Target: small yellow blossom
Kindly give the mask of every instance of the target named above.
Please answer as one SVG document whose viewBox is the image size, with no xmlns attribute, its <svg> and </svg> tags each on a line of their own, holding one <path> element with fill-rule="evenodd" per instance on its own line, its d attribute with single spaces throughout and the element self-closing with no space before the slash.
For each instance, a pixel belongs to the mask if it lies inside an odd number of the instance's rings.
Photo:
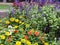
<svg viewBox="0 0 60 45">
<path fill-rule="evenodd" d="M 44 45 L 49 45 L 49 43 L 45 42 Z"/>
<path fill-rule="evenodd" d="M 23 22 L 19 21 L 19 25 L 20 24 Z"/>
<path fill-rule="evenodd" d="M 21 39 L 22 44 L 23 43 L 26 43 L 26 39 Z"/>
<path fill-rule="evenodd" d="M 5 35 L 8 36 L 11 34 L 9 32 L 5 32 Z"/>
<path fill-rule="evenodd" d="M 22 31 L 24 31 L 24 29 L 22 28 L 19 29 Z"/>
<path fill-rule="evenodd" d="M 18 28 L 18 26 L 14 26 L 14 28 Z"/>
<path fill-rule="evenodd" d="M 54 43 L 51 44 L 54 45 Z"/>
<path fill-rule="evenodd" d="M 14 18 L 10 18 L 10 21 L 13 22 L 14 22 L 15 19 Z"/>
<path fill-rule="evenodd" d="M 5 39 L 5 35 L 1 35 L 0 37 L 1 39 Z"/>
<path fill-rule="evenodd" d="M 27 40 L 26 39 L 26 44 L 31 45 L 31 42 Z"/>
<path fill-rule="evenodd" d="M 26 24 L 26 28 L 30 27 L 29 26 L 29 24 Z"/>
<path fill-rule="evenodd" d="M 19 16 L 19 18 L 23 18 L 23 16 Z"/>
<path fill-rule="evenodd" d="M 23 25 L 25 23 L 23 22 L 20 24 Z"/>
<path fill-rule="evenodd" d="M 45 41 L 42 41 L 42 43 L 45 43 Z"/>
<path fill-rule="evenodd" d="M 10 21 L 6 21 L 6 24 L 9 25 L 10 23 Z"/>
<path fill-rule="evenodd" d="M 20 41 L 16 41 L 16 45 L 21 45 L 21 42 Z"/>
<path fill-rule="evenodd" d="M 38 43 L 33 44 L 36 45 L 38 45 Z"/>
<path fill-rule="evenodd" d="M 0 24 L 2 21 L 3 20 L 0 20 Z"/>
<path fill-rule="evenodd" d="M 15 19 L 15 23 L 16 21 L 18 24 L 19 20 L 20 19 Z"/>
<path fill-rule="evenodd" d="M 44 34 L 44 36 L 47 36 L 47 34 Z"/>
<path fill-rule="evenodd" d="M 31 32 L 34 32 L 34 29 L 32 27 Z"/>
</svg>

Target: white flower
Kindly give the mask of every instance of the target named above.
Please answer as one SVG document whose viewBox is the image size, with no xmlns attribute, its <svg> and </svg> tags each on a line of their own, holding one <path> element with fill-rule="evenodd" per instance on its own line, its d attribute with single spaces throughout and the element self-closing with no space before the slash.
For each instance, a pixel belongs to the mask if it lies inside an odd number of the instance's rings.
<svg viewBox="0 0 60 45">
<path fill-rule="evenodd" d="M 9 24 L 8 28 L 12 28 L 11 24 L 10 26 Z"/>
<path fill-rule="evenodd" d="M 13 32 L 12 30 L 9 30 L 10 34 L 11 36 Z"/>
</svg>

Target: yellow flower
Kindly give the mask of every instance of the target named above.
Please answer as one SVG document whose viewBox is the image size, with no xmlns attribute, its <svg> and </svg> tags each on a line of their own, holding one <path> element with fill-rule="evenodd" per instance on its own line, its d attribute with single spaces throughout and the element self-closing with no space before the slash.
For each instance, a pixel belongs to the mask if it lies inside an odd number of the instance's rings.
<svg viewBox="0 0 60 45">
<path fill-rule="evenodd" d="M 31 45 L 31 42 L 27 40 L 26 39 L 26 44 Z"/>
<path fill-rule="evenodd" d="M 14 21 L 18 23 L 20 21 L 18 19 L 14 19 L 16 20 Z"/>
<path fill-rule="evenodd" d="M 19 25 L 20 24 L 23 22 L 19 21 Z"/>
<path fill-rule="evenodd" d="M 49 43 L 45 42 L 44 45 L 49 45 Z"/>
<path fill-rule="evenodd" d="M 19 29 L 22 31 L 24 31 L 24 29 L 22 28 Z"/>
<path fill-rule="evenodd" d="M 54 43 L 51 44 L 54 45 Z"/>
<path fill-rule="evenodd" d="M 19 16 L 19 18 L 23 18 L 23 16 Z"/>
<path fill-rule="evenodd" d="M 31 32 L 34 32 L 34 29 L 32 27 Z"/>
<path fill-rule="evenodd" d="M 1 35 L 0 37 L 1 39 L 5 39 L 5 35 Z"/>
<path fill-rule="evenodd" d="M 4 45 L 5 44 L 0 44 L 0 45 Z"/>
<path fill-rule="evenodd" d="M 23 22 L 20 24 L 23 25 L 25 23 Z"/>
<path fill-rule="evenodd" d="M 44 34 L 44 36 L 47 36 L 47 34 Z"/>
<path fill-rule="evenodd" d="M 33 44 L 36 45 L 38 45 L 38 43 Z"/>
<path fill-rule="evenodd" d="M 14 26 L 14 28 L 18 28 L 18 26 Z"/>
<path fill-rule="evenodd" d="M 26 39 L 21 39 L 22 44 L 23 43 L 26 43 Z"/>
<path fill-rule="evenodd" d="M 20 41 L 16 41 L 16 45 L 21 45 L 21 42 Z"/>
<path fill-rule="evenodd" d="M 29 24 L 26 24 L 26 28 L 30 27 L 29 26 Z"/>
<path fill-rule="evenodd" d="M 9 25 L 11 23 L 8 21 L 6 21 L 6 24 Z"/>
<path fill-rule="evenodd" d="M 8 36 L 11 34 L 9 32 L 5 32 L 5 35 Z"/>
<path fill-rule="evenodd" d="M 15 19 L 14 18 L 10 18 L 10 21 L 13 22 L 14 22 Z"/>
<path fill-rule="evenodd" d="M 0 20 L 0 24 L 2 21 L 3 20 Z"/>
<path fill-rule="evenodd" d="M 42 43 L 45 43 L 45 41 L 42 41 Z"/>
</svg>

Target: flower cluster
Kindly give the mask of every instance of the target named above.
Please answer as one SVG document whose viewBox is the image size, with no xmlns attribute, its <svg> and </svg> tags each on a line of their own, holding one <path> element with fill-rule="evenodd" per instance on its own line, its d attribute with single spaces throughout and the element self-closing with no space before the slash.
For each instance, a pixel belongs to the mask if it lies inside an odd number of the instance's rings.
<svg viewBox="0 0 60 45">
<path fill-rule="evenodd" d="M 60 29 L 60 20 L 59 22 L 60 18 L 60 17 L 57 17 L 57 13 L 58 14 L 56 10 L 55 12 L 54 5 L 49 5 L 41 6 L 41 4 L 38 4 L 34 2 L 35 3 L 20 3 L 20 7 L 17 6 L 12 8 L 14 8 L 14 14 L 12 13 L 10 13 L 9 18 L 4 18 L 0 20 L 0 45 L 58 45 L 57 42 L 57 37 L 59 36 L 55 36 L 55 34 L 58 29 Z"/>
</svg>

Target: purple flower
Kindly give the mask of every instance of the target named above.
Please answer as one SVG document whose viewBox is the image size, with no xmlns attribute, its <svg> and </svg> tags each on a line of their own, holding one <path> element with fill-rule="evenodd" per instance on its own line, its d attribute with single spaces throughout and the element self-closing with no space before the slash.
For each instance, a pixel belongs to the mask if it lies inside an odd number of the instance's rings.
<svg viewBox="0 0 60 45">
<path fill-rule="evenodd" d="M 60 6 L 59 5 L 55 5 L 57 6 L 54 6 L 54 10 L 60 10 Z"/>
<path fill-rule="evenodd" d="M 42 16 L 42 20 L 44 20 L 45 15 L 43 13 Z"/>
<path fill-rule="evenodd" d="M 38 0 L 38 4 L 41 6 L 43 6 L 44 5 L 46 1 L 44 0 Z"/>
<path fill-rule="evenodd" d="M 38 12 L 42 11 L 41 10 L 40 6 L 38 6 Z"/>
<path fill-rule="evenodd" d="M 12 14 L 13 17 L 15 13 L 14 7 L 11 12 Z"/>
<path fill-rule="evenodd" d="M 27 2 L 27 0 L 24 1 Z"/>
<path fill-rule="evenodd" d="M 46 15 L 42 14 L 42 18 L 43 17 Z"/>
<path fill-rule="evenodd" d="M 54 0 L 50 0 L 50 3 L 53 4 L 54 2 Z"/>
<path fill-rule="evenodd" d="M 40 0 L 38 0 L 38 3 L 40 3 Z"/>
<path fill-rule="evenodd" d="M 60 38 L 57 39 L 60 40 Z"/>
<path fill-rule="evenodd" d="M 28 15 L 28 12 L 32 9 L 33 5 L 34 4 L 30 3 L 29 7 L 26 8 L 26 15 Z"/>
<path fill-rule="evenodd" d="M 22 13 L 23 7 L 22 2 L 20 2 L 19 5 L 20 10 Z"/>
<path fill-rule="evenodd" d="M 25 0 L 25 2 L 30 2 L 30 0 Z"/>
<path fill-rule="evenodd" d="M 38 12 L 42 11 L 41 10 L 41 8 L 38 2 Z"/>
<path fill-rule="evenodd" d="M 46 31 L 46 27 L 44 27 L 44 31 Z"/>
<path fill-rule="evenodd" d="M 57 4 L 60 4 L 60 2 L 57 2 Z"/>
<path fill-rule="evenodd" d="M 32 2 L 36 2 L 38 0 L 32 0 Z"/>
<path fill-rule="evenodd" d="M 16 3 L 20 2 L 18 1 L 20 0 L 15 0 Z"/>
</svg>

